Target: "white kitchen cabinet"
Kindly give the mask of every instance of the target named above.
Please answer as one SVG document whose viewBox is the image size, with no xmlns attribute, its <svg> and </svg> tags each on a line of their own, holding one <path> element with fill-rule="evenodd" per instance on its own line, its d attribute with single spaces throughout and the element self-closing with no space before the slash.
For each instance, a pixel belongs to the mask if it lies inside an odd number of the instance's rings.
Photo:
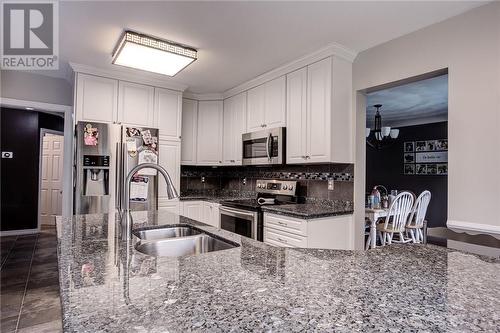
<svg viewBox="0 0 500 333">
<path fill-rule="evenodd" d="M 264 84 L 251 89 L 247 91 L 247 132 L 251 132 L 255 131 L 262 130 L 265 120 L 265 91 Z"/>
<path fill-rule="evenodd" d="M 159 130 L 159 138 L 164 140 L 179 141 L 181 140 L 182 112 L 182 94 L 181 92 L 160 88 L 154 88 L 154 113 L 155 119 L 154 124 Z"/>
<path fill-rule="evenodd" d="M 180 207 L 178 199 L 166 200 L 159 198 L 158 203 L 158 210 L 162 210 L 170 212 L 175 214 L 179 214 L 180 210 Z"/>
<path fill-rule="evenodd" d="M 198 102 L 194 100 L 187 99 L 183 99 L 182 108 L 182 123 L 181 136 L 182 140 L 181 151 L 181 165 L 196 165 L 197 157 L 197 135 L 198 113 Z"/>
<path fill-rule="evenodd" d="M 286 126 L 286 81 L 285 76 L 282 76 L 247 91 L 247 131 L 250 132 L 261 130 L 267 128 Z"/>
<path fill-rule="evenodd" d="M 202 217 L 203 203 L 202 201 L 185 201 L 181 202 L 182 206 L 182 210 L 181 215 L 197 221 L 200 221 Z"/>
<path fill-rule="evenodd" d="M 305 67 L 287 75 L 287 113 L 286 158 L 287 163 L 304 163 L 306 159 L 307 151 L 307 67 Z"/>
<path fill-rule="evenodd" d="M 116 122 L 118 110 L 118 80 L 79 73 L 76 74 L 76 108 L 75 112 L 77 121 L 92 121 L 110 123 Z"/>
<path fill-rule="evenodd" d="M 217 228 L 220 228 L 220 225 L 219 204 L 206 201 L 204 201 L 202 205 L 202 217 L 200 221 L 201 222 L 208 224 Z"/>
<path fill-rule="evenodd" d="M 197 150 L 196 155 L 197 165 L 222 165 L 222 151 L 223 101 L 199 101 L 198 108 L 198 113 Z"/>
<path fill-rule="evenodd" d="M 119 81 L 118 104 L 118 117 L 117 119 L 119 123 L 123 123 L 128 125 L 148 127 L 155 127 L 154 104 L 154 87 L 125 81 Z"/>
<path fill-rule="evenodd" d="M 174 187 L 180 192 L 180 142 L 160 140 L 159 143 L 159 164 L 166 169 L 170 176 L 173 182 Z M 165 181 L 162 176 L 159 176 L 158 183 L 158 198 L 163 201 L 168 200 L 166 196 L 166 186 Z"/>
<path fill-rule="evenodd" d="M 353 225 L 353 219 L 352 215 L 346 215 L 318 218 L 306 220 L 297 218 L 269 213 L 264 213 L 264 242 L 271 245 L 286 247 L 317 248 L 351 250 L 354 244 L 352 235 Z"/>
<path fill-rule="evenodd" d="M 242 165 L 242 135 L 246 130 L 246 93 L 241 93 L 225 100 L 224 99 L 223 114 L 223 156 L 222 160 L 224 165 Z"/>
<path fill-rule="evenodd" d="M 287 75 L 287 164 L 294 164 L 334 162 L 344 163 L 352 163 L 351 112 L 351 78 L 352 64 L 340 59 L 329 57 Z"/>
<path fill-rule="evenodd" d="M 286 126 L 286 80 L 284 75 L 278 78 L 268 82 L 264 85 L 265 89 L 265 114 L 264 123 L 266 128 L 282 127 Z"/>
</svg>

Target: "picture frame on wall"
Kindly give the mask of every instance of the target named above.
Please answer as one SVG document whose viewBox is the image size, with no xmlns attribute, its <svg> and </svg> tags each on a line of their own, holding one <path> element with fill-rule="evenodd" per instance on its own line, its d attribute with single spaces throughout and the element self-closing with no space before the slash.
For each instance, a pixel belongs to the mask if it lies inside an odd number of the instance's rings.
<svg viewBox="0 0 500 333">
<path fill-rule="evenodd" d="M 446 139 L 439 139 L 441 140 L 436 140 L 436 150 L 448 150 L 448 140 Z"/>
<path fill-rule="evenodd" d="M 415 144 L 415 151 L 426 151 L 427 147 L 427 142 L 425 141 L 416 141 Z"/>
<path fill-rule="evenodd" d="M 420 175 L 426 175 L 427 173 L 427 164 L 416 164 L 415 167 L 415 174 Z"/>
<path fill-rule="evenodd" d="M 429 151 L 435 151 L 436 149 L 436 140 L 427 140 L 426 143 L 426 149 L 424 150 Z"/>
<path fill-rule="evenodd" d="M 448 173 L 448 165 L 446 164 L 438 164 L 437 167 L 437 174 L 440 175 L 447 175 Z"/>
<path fill-rule="evenodd" d="M 409 142 L 404 142 L 404 152 L 414 152 L 415 150 L 415 142 L 411 141 Z"/>
<path fill-rule="evenodd" d="M 405 153 L 404 156 L 404 163 L 415 163 L 415 154 L 413 153 Z"/>
<path fill-rule="evenodd" d="M 415 164 L 404 164 L 404 175 L 414 175 L 415 173 Z"/>
<path fill-rule="evenodd" d="M 429 175 L 436 175 L 437 173 L 437 165 L 435 164 L 427 164 L 426 167 L 426 174 Z"/>
</svg>

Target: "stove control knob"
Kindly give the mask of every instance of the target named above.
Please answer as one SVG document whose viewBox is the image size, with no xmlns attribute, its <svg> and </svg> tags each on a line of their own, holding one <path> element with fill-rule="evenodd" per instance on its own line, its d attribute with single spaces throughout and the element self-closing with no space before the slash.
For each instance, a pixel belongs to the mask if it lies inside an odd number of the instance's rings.
<svg viewBox="0 0 500 333">
<path fill-rule="evenodd" d="M 290 185 L 289 188 L 290 191 L 293 190 L 293 185 Z"/>
<path fill-rule="evenodd" d="M 286 190 L 287 190 L 288 186 L 287 188 L 287 185 L 283 185 L 283 189 Z"/>
</svg>

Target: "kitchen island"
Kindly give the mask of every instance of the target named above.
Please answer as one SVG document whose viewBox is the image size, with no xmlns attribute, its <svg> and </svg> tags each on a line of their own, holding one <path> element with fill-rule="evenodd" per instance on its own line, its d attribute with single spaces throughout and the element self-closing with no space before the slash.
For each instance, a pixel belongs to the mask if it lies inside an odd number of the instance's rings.
<svg viewBox="0 0 500 333">
<path fill-rule="evenodd" d="M 118 236 L 119 220 L 117 214 L 85 215 L 57 219 L 59 276 L 64 332 L 187 332 L 194 331 L 217 332 L 269 331 L 278 332 L 321 331 L 349 332 L 358 331 L 380 331 L 401 332 L 408 331 L 457 332 L 480 331 L 497 332 L 500 325 L 500 262 L 430 245 L 394 245 L 369 251 L 348 251 L 278 248 L 176 215 L 161 212 L 133 212 L 134 228 L 184 224 L 191 225 L 240 245 L 232 249 L 184 257 L 151 257 L 135 250 L 133 242 L 121 241 Z"/>
</svg>

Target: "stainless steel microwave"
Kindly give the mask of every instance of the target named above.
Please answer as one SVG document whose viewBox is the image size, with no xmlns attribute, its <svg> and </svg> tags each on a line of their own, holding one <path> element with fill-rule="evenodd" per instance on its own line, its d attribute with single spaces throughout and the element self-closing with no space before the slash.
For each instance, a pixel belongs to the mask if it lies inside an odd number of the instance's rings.
<svg viewBox="0 0 500 333">
<path fill-rule="evenodd" d="M 283 164 L 285 156 L 285 147 L 286 143 L 285 136 L 285 127 L 278 127 L 256 132 L 246 133 L 242 135 L 242 165 L 260 165 Z"/>
</svg>

